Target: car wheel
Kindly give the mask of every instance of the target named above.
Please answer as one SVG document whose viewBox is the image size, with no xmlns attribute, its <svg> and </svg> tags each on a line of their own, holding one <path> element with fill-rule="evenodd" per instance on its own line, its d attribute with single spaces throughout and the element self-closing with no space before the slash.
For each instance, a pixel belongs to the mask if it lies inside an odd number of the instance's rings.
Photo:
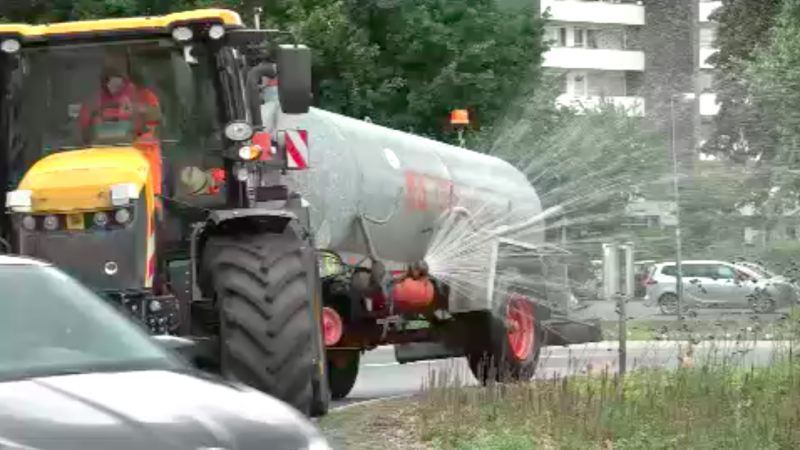
<svg viewBox="0 0 800 450">
<path fill-rule="evenodd" d="M 766 314 L 773 313 L 776 309 L 776 304 L 774 300 L 771 295 L 765 292 L 760 293 L 756 294 L 749 300 L 750 307 L 755 313 L 762 314 Z"/>
<path fill-rule="evenodd" d="M 677 315 L 679 310 L 678 305 L 678 296 L 672 293 L 668 293 L 661 296 L 658 302 L 661 313 L 665 315 Z"/>
</svg>

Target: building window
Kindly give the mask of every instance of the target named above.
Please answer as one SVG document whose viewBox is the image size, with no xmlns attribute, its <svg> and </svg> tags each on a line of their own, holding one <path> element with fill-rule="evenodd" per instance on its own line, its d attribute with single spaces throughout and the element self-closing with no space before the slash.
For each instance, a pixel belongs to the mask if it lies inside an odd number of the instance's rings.
<svg viewBox="0 0 800 450">
<path fill-rule="evenodd" d="M 587 74 L 584 72 L 573 72 L 568 75 L 568 83 L 567 88 L 570 95 L 578 97 L 586 96 L 588 91 L 588 85 Z"/>
<path fill-rule="evenodd" d="M 559 29 L 559 44 L 562 48 L 567 46 L 567 28 L 563 27 Z"/>
<path fill-rule="evenodd" d="M 701 71 L 698 77 L 699 85 L 701 92 L 708 93 L 713 91 L 714 75 L 711 71 L 705 70 L 706 71 Z"/>
<path fill-rule="evenodd" d="M 708 27 L 699 29 L 699 44 L 700 48 L 714 48 L 714 43 L 716 36 L 716 28 L 706 28 Z"/>
<path fill-rule="evenodd" d="M 581 28 L 575 28 L 574 31 L 573 43 L 574 47 L 584 47 L 585 45 L 584 35 L 586 30 L 585 30 Z"/>
</svg>

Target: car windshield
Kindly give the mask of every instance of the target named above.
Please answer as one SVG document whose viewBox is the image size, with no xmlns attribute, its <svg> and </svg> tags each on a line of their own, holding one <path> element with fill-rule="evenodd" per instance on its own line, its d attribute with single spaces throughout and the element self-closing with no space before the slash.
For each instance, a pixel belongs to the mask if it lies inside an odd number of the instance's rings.
<svg viewBox="0 0 800 450">
<path fill-rule="evenodd" d="M 72 278 L 55 268 L 29 265 L 0 265 L 0 379 L 15 379 L 73 373 L 153 369 L 179 370 L 183 368 L 180 362 L 157 344 L 141 329 L 125 318 L 97 295 Z"/>
<path fill-rule="evenodd" d="M 774 278 L 776 275 L 765 268 L 757 264 L 745 263 L 746 264 L 741 264 L 741 266 L 757 274 L 758 276 L 766 278 Z"/>
<path fill-rule="evenodd" d="M 157 137 L 164 152 L 195 151 L 199 148 L 222 148 L 222 138 L 213 79 L 216 73 L 213 57 L 201 47 L 193 49 L 189 57 L 170 40 L 151 41 L 118 45 L 91 45 L 33 48 L 24 50 L 10 75 L 6 94 L 11 138 L 9 156 L 13 182 L 18 181 L 33 163 L 49 153 L 98 146 L 134 146 Z"/>
</svg>

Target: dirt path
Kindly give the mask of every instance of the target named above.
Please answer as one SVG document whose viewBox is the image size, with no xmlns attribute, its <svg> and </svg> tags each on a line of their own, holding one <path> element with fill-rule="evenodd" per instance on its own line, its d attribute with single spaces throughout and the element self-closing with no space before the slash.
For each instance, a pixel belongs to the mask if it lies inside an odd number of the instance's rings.
<svg viewBox="0 0 800 450">
<path fill-rule="evenodd" d="M 432 448 L 423 442 L 419 434 L 418 420 L 420 416 L 414 399 L 397 399 L 371 403 L 361 406 L 354 406 L 338 411 L 334 411 L 320 421 L 319 425 L 334 450 L 428 450 Z"/>
</svg>

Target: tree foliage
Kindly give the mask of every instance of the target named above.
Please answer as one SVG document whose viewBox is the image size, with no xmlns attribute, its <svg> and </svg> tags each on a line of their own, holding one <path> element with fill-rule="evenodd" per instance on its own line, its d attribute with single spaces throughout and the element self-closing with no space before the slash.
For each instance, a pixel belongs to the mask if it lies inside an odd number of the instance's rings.
<svg viewBox="0 0 800 450">
<path fill-rule="evenodd" d="M 369 116 L 374 122 L 441 139 L 451 138 L 447 125 L 448 113 L 453 109 L 469 109 L 475 122 L 490 122 L 518 95 L 521 80 L 538 79 L 543 50 L 543 23 L 530 11 L 506 11 L 493 0 L 468 0 L 457 2 L 442 0 L 341 0 L 310 8 L 295 8 L 291 22 L 299 25 L 300 34 L 316 48 L 317 79 L 324 83 L 318 89 L 320 104 L 327 109 L 356 117 Z"/>
<path fill-rule="evenodd" d="M 367 116 L 376 123 L 441 139 L 452 139 L 453 135 L 447 127 L 448 112 L 453 109 L 469 109 L 477 125 L 491 121 L 518 95 L 521 82 L 538 78 L 543 51 L 543 22 L 531 8 L 510 10 L 500 7 L 497 0 L 337 0 L 331 1 L 309 0 L 265 2 L 258 0 L 4 0 L 0 6 L 0 16 L 16 21 L 39 22 L 153 14 L 212 6 L 236 9 L 248 20 L 257 6 L 263 6 L 264 24 L 293 29 L 314 52 L 315 96 L 321 108 L 359 118 Z"/>
<path fill-rule="evenodd" d="M 552 104 L 559 92 L 550 84 L 548 89 L 540 88 L 514 108 L 493 130 L 490 140 L 492 153 L 505 159 L 525 171 L 541 198 L 544 207 L 559 205 L 566 207 L 565 221 L 570 250 L 596 253 L 600 248 L 599 243 L 615 237 L 622 239 L 635 238 L 643 228 L 633 224 L 636 220 L 627 216 L 625 208 L 632 198 L 642 194 L 655 201 L 670 183 L 669 156 L 667 144 L 659 134 L 645 130 L 642 125 L 642 119 L 626 109 L 602 101 L 599 107 L 579 105 L 544 111 L 542 105 Z M 553 240 L 560 240 L 561 227 L 554 223 L 549 231 Z"/>
<path fill-rule="evenodd" d="M 771 31 L 783 0 L 722 0 L 722 7 L 717 9 L 712 15 L 712 19 L 719 23 L 715 46 L 719 51 L 709 59 L 716 68 L 713 90 L 716 94 L 720 109 L 715 119 L 715 136 L 707 142 L 705 152 L 726 155 L 736 161 L 743 162 L 750 158 L 760 155 L 762 160 L 770 160 L 774 155 L 774 144 L 770 129 L 764 126 L 764 119 L 759 109 L 755 108 L 750 100 L 752 96 L 751 87 L 747 81 L 746 70 L 758 54 L 758 49 L 769 41 Z"/>
<path fill-rule="evenodd" d="M 760 50 L 758 55 L 746 70 L 746 76 L 752 91 L 752 105 L 757 110 L 762 122 L 762 127 L 767 128 L 772 135 L 774 140 L 769 196 L 764 208 L 780 214 L 787 209 L 793 209 L 800 197 L 800 179 L 797 175 L 800 167 L 800 0 L 784 0 L 782 8 L 769 41 Z"/>
</svg>

